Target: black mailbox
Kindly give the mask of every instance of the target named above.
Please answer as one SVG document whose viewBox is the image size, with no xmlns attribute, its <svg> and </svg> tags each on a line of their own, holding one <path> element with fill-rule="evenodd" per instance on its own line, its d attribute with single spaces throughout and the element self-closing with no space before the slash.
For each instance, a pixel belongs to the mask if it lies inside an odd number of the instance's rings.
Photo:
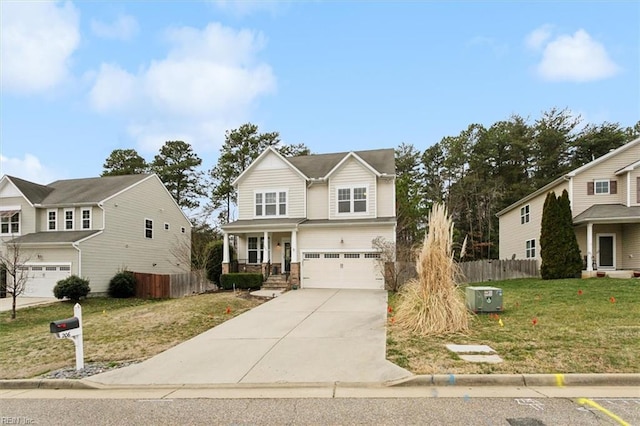
<svg viewBox="0 0 640 426">
<path fill-rule="evenodd" d="M 62 320 L 54 321 L 50 323 L 50 333 L 58 333 L 70 330 L 79 328 L 79 320 L 76 316 L 71 318 L 64 319 Z"/>
</svg>

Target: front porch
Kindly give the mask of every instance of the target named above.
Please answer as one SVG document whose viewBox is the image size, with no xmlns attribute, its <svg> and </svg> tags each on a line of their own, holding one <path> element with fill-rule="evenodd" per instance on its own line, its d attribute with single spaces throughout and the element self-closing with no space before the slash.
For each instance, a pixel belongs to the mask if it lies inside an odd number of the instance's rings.
<svg viewBox="0 0 640 426">
<path fill-rule="evenodd" d="M 625 279 L 634 278 L 640 278 L 640 270 L 611 270 L 589 271 L 583 270 L 581 276 L 584 280 L 584 278 L 606 277 L 611 278 Z"/>
</svg>

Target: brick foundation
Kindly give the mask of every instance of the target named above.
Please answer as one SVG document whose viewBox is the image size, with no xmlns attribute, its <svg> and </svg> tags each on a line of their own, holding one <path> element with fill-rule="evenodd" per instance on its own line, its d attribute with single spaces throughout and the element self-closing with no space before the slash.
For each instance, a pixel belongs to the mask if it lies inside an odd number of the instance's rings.
<svg viewBox="0 0 640 426">
<path fill-rule="evenodd" d="M 291 263 L 290 266 L 290 276 L 289 278 L 291 287 L 292 286 L 296 286 L 300 287 L 300 263 Z"/>
</svg>

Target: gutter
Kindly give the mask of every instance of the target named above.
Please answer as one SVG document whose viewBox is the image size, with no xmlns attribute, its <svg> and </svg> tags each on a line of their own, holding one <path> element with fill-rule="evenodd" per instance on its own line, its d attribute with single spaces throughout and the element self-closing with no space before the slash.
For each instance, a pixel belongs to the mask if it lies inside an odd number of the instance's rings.
<svg viewBox="0 0 640 426">
<path fill-rule="evenodd" d="M 78 252 L 78 276 L 81 277 L 82 277 L 82 252 L 77 242 L 73 242 L 72 245 L 72 247 L 76 249 Z"/>
</svg>

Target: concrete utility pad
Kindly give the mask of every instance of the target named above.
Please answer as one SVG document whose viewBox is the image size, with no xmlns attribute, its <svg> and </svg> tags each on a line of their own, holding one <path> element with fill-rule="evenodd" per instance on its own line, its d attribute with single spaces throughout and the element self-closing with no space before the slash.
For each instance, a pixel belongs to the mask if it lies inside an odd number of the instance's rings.
<svg viewBox="0 0 640 426">
<path fill-rule="evenodd" d="M 497 352 L 487 345 L 467 345 L 447 344 L 446 347 L 449 350 L 456 353 L 495 353 Z"/>
</svg>

